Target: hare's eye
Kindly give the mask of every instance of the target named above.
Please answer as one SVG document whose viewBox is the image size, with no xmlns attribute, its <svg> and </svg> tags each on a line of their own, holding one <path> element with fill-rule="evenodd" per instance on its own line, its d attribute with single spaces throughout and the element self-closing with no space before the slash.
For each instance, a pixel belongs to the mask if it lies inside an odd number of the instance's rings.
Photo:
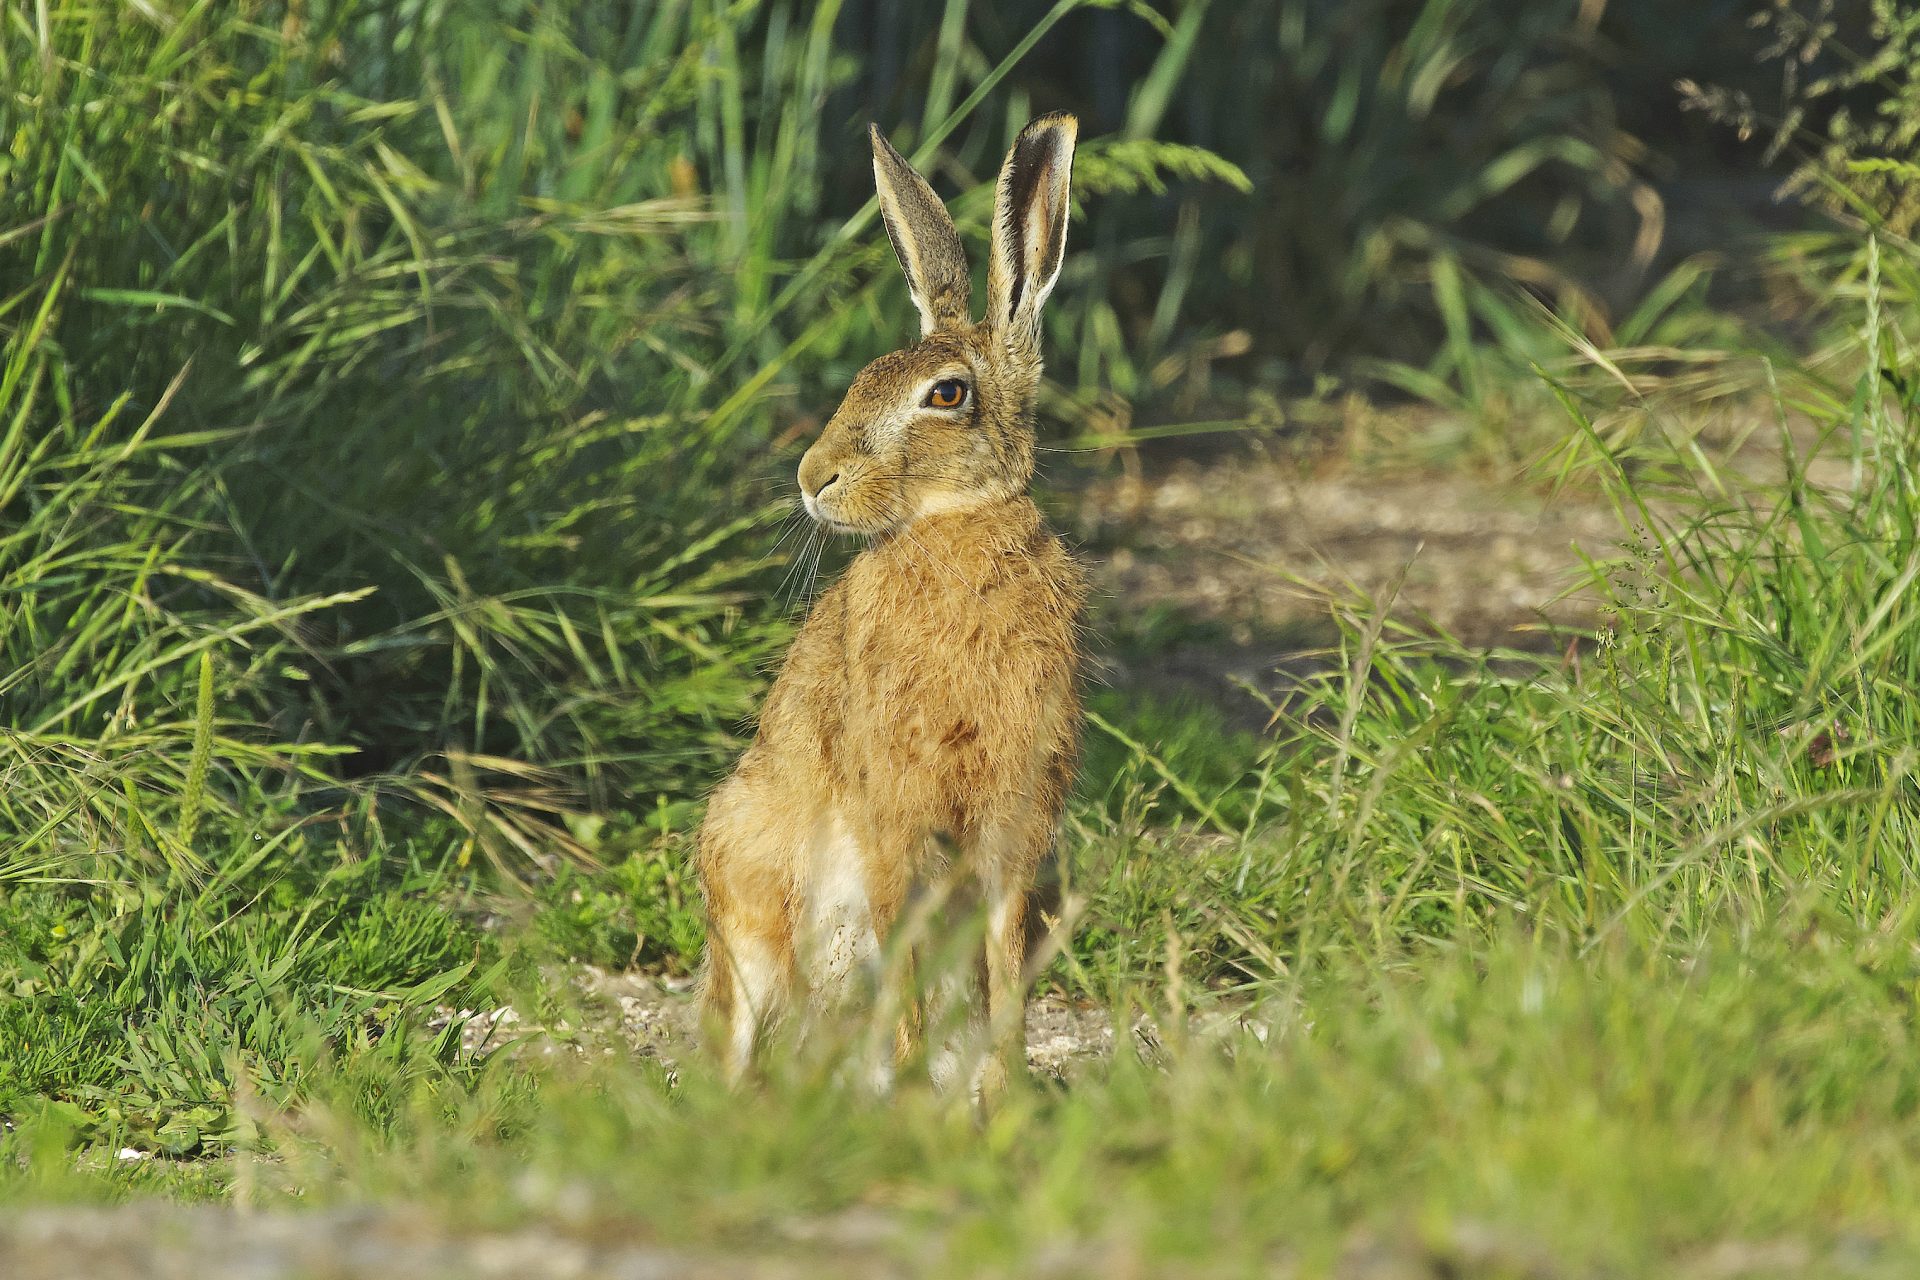
<svg viewBox="0 0 1920 1280">
<path fill-rule="evenodd" d="M 930 390 L 925 403 L 930 407 L 945 409 L 953 409 L 961 407 L 965 403 L 968 393 L 967 384 L 959 379 L 944 379 L 935 383 Z"/>
</svg>

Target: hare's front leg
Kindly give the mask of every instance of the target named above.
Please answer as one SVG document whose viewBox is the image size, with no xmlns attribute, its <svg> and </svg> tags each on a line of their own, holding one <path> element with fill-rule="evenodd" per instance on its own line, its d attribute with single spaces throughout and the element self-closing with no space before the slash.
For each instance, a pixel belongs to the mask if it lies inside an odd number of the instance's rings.
<svg viewBox="0 0 1920 1280">
<path fill-rule="evenodd" d="M 880 941 L 888 922 L 875 914 L 867 856 L 849 821 L 838 810 L 827 810 L 810 834 L 806 846 L 800 960 L 813 1005 L 824 1012 L 845 1008 L 853 991 L 865 984 L 878 969 Z"/>
<path fill-rule="evenodd" d="M 1038 868 L 1053 842 L 1054 815 L 1036 812 L 1023 815 L 990 834 L 981 847 L 980 878 L 986 914 L 982 974 L 988 1041 L 976 1085 L 982 1103 L 990 1103 L 1003 1092 L 1012 1074 L 1026 1070 L 1025 1008 L 1028 976 L 1025 972 L 1028 908 Z"/>
<path fill-rule="evenodd" d="M 783 1013 L 791 984 L 792 959 L 775 938 L 760 930 L 727 926 L 716 912 L 710 928 L 703 1016 L 708 1034 L 722 1061 L 723 1073 L 729 1083 L 739 1083 L 751 1066 L 761 1033 Z"/>
<path fill-rule="evenodd" d="M 784 807 L 760 774 L 744 766 L 715 793 L 699 838 L 699 873 L 708 908 L 709 928 L 703 1008 L 704 1033 L 720 1056 L 728 1081 L 738 1082 L 750 1068 L 760 1035 L 784 1012 L 794 981 L 797 874 L 802 842 L 791 807 Z"/>
<path fill-rule="evenodd" d="M 863 995 L 878 999 L 880 1010 L 894 1017 L 891 1049 L 875 1041 L 864 1070 L 877 1093 L 890 1089 L 896 1069 L 918 1058 L 923 1015 L 917 990 L 914 940 L 894 937 L 907 898 L 915 861 L 904 852 L 915 843 L 910 827 L 857 810 L 854 821 L 839 812 L 829 813 L 811 847 L 808 897 L 810 926 L 802 962 L 818 1004 L 844 1007 L 849 987 L 857 982 Z"/>
</svg>

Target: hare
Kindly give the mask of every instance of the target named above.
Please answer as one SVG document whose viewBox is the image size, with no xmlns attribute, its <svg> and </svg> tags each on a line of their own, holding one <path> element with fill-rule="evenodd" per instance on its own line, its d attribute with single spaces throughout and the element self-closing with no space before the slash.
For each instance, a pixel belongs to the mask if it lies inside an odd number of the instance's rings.
<svg viewBox="0 0 1920 1280">
<path fill-rule="evenodd" d="M 797 470 L 805 512 L 828 530 L 865 536 L 870 543 L 810 610 L 763 705 L 756 737 L 710 802 L 697 850 L 710 924 L 703 1011 L 727 1072 L 735 1080 L 750 1068 L 761 1032 L 799 996 L 825 999 L 862 965 L 872 972 L 911 895 L 935 883 L 963 882 L 985 908 L 985 946 L 980 972 L 992 1042 L 972 1081 L 983 1095 L 1004 1089 L 1010 1058 L 1024 1069 L 1025 950 L 1029 895 L 1054 838 L 1078 758 L 1079 632 L 1086 591 L 1083 574 L 1027 494 L 1034 469 L 1033 412 L 1041 374 L 1039 313 L 1063 265 L 1076 119 L 1060 113 L 1033 120 L 1016 139 L 997 182 L 985 319 L 972 321 L 970 272 L 954 222 L 930 186 L 873 126 L 870 131 L 880 211 L 921 320 L 921 340 L 865 366 Z M 895 1047 L 897 1061 L 918 1052 L 918 1010 L 907 996 Z"/>
</svg>

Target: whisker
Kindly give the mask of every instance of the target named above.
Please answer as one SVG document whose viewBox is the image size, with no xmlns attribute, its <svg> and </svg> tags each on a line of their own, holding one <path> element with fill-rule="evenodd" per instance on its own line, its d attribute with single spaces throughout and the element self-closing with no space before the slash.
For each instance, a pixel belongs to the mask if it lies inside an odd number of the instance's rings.
<svg viewBox="0 0 1920 1280">
<path fill-rule="evenodd" d="M 806 606 L 810 608 L 815 598 L 814 588 L 817 582 L 820 568 L 825 548 L 825 538 L 817 542 L 806 586 L 804 597 Z"/>
<path fill-rule="evenodd" d="M 815 586 L 829 537 L 823 532 L 813 545 L 811 555 L 805 571 L 805 577 L 800 589 L 798 606 L 803 610 L 810 609 L 815 597 Z"/>
<path fill-rule="evenodd" d="M 775 594 L 776 600 L 785 598 L 786 608 L 791 609 L 797 602 L 797 595 L 789 593 L 789 586 L 797 588 L 804 563 L 819 534 L 818 526 L 813 526 L 808 529 L 807 535 L 801 547 L 790 563 Z"/>
<path fill-rule="evenodd" d="M 797 506 L 782 519 L 782 530 L 777 539 L 760 558 L 759 563 L 763 563 L 774 555 L 792 537 L 794 533 L 805 526 L 803 522 L 804 514 Z"/>
</svg>

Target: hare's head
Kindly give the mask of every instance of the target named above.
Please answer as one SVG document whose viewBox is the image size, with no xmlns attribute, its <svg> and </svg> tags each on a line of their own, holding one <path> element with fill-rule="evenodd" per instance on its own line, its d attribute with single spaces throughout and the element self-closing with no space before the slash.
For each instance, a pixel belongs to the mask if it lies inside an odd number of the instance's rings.
<svg viewBox="0 0 1920 1280">
<path fill-rule="evenodd" d="M 842 404 L 800 463 L 799 478 L 804 503 L 812 517 L 838 530 L 873 534 L 934 514 L 998 502 L 1026 491 L 1034 467 L 1033 408 L 1040 378 L 1040 309 L 1057 278 L 1064 257 L 1070 172 L 1078 124 L 1072 116 L 1055 114 L 1032 121 L 1015 141 L 999 177 L 992 228 L 986 315 L 977 324 L 971 316 L 971 276 L 954 222 L 925 179 L 873 128 L 871 132 L 880 211 L 921 319 L 921 340 L 870 364 L 857 375 Z"/>
</svg>

